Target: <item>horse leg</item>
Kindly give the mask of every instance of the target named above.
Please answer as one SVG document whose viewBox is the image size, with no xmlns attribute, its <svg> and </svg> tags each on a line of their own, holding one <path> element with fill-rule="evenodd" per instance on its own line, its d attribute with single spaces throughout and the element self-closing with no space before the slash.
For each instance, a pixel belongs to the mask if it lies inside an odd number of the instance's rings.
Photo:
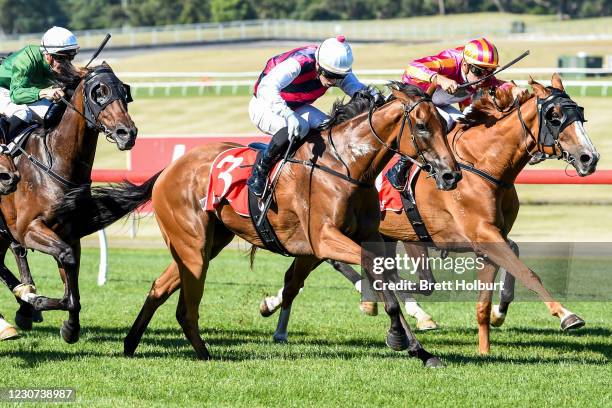
<svg viewBox="0 0 612 408">
<path fill-rule="evenodd" d="M 62 337 L 66 342 L 71 343 L 78 341 L 80 329 L 79 317 L 80 309 L 80 298 L 78 284 L 78 275 L 80 256 L 80 243 L 76 243 L 71 246 L 65 242 L 39 219 L 35 219 L 30 225 L 24 239 L 25 246 L 53 256 L 60 266 L 60 273 L 65 281 L 65 290 L 63 299 L 52 299 L 37 295 L 32 299 L 27 301 L 39 310 L 68 310 L 69 314 L 68 320 L 64 321 L 61 330 Z"/>
<path fill-rule="evenodd" d="M 499 305 L 494 305 L 491 311 L 491 325 L 495 327 L 499 327 L 504 323 L 510 303 L 513 301 L 514 297 L 515 281 L 515 277 L 503 269 L 500 278 L 500 282 L 503 282 L 503 286 L 500 289 L 500 301 Z M 518 258 L 520 255 L 520 251 L 518 246 L 513 240 L 508 240 L 508 244 Z"/>
<path fill-rule="evenodd" d="M 43 320 L 42 312 L 34 308 L 31 304 L 26 301 L 22 300 L 22 297 L 27 297 L 31 293 L 36 294 L 36 287 L 32 277 L 27 259 L 27 252 L 24 247 L 16 243 L 12 243 L 11 247 L 20 275 L 21 284 L 16 288 L 13 291 L 16 296 L 20 306 L 15 315 L 15 322 L 21 329 L 28 330 L 32 329 L 32 322 L 41 323 Z"/>
<path fill-rule="evenodd" d="M 519 259 L 505 242 L 498 232 L 485 231 L 480 234 L 478 239 L 472 240 L 476 252 L 486 254 L 492 262 L 502 267 L 516 278 L 528 289 L 536 293 L 545 304 L 552 315 L 561 319 L 561 329 L 565 330 L 583 327 L 584 321 L 580 317 L 563 307 L 561 303 L 555 300 L 543 285 L 539 277 Z"/>
<path fill-rule="evenodd" d="M 378 295 L 385 304 L 385 311 L 391 320 L 391 324 L 387 336 L 387 343 L 395 350 L 402 350 L 407 348 L 410 356 L 419 358 L 426 367 L 439 367 L 444 366 L 440 360 L 426 351 L 415 337 L 403 316 L 397 298 L 390 290 L 378 291 Z M 336 260 L 351 264 L 361 264 L 362 248 L 335 228 L 327 226 L 322 228 L 316 251 L 317 257 Z M 384 284 L 388 283 L 388 277 L 384 274 L 377 276 L 373 271 L 373 260 L 378 255 L 368 251 L 363 251 L 366 267 L 364 268 L 371 282 L 381 278 Z M 382 243 L 382 239 L 377 230 L 374 234 L 363 242 L 378 242 Z"/>
<path fill-rule="evenodd" d="M 418 303 L 411 295 L 400 292 L 399 295 L 400 299 L 404 302 L 406 313 L 417 320 L 416 327 L 418 331 L 424 331 L 435 330 L 439 328 L 438 324 L 433 320 L 432 316 L 423 310 Z M 414 245 L 413 243 L 403 242 L 406 253 L 411 257 L 417 259 L 424 256 L 427 260 L 428 252 L 428 248 L 421 245 Z M 425 280 L 431 283 L 435 283 L 435 278 L 429 267 L 429 264 L 419 264 L 418 274 L 419 276 L 419 280 Z M 431 292 L 426 293 L 420 292 L 427 295 L 431 294 Z"/>
<path fill-rule="evenodd" d="M 323 261 L 315 257 L 296 257 L 285 274 L 284 285 L 282 295 L 281 311 L 273 338 L 274 342 L 279 343 L 285 343 L 288 337 L 288 333 L 287 329 L 290 316 L 292 302 L 303 287 L 304 283 L 310 272 L 318 266 Z"/>
<path fill-rule="evenodd" d="M 479 296 L 476 308 L 476 314 L 478 325 L 479 351 L 481 355 L 485 355 L 489 353 L 490 349 L 490 335 L 489 333 L 490 325 L 492 290 L 481 290 Z M 494 278 L 498 268 L 496 265 L 489 263 L 485 263 L 483 267 L 478 271 L 479 281 L 486 284 L 494 282 Z"/>
<path fill-rule="evenodd" d="M 124 340 L 124 356 L 132 356 L 137 348 L 146 329 L 157 309 L 180 287 L 181 281 L 178 266 L 174 260 L 166 269 L 159 278 L 154 281 L 143 306 Z M 214 241 L 212 245 L 211 255 L 210 259 L 213 259 L 233 240 L 234 234 L 226 228 L 218 221 L 216 221 Z"/>
<path fill-rule="evenodd" d="M 155 280 L 139 313 L 130 330 L 124 340 L 124 356 L 133 356 L 145 330 L 157 309 L 180 287 L 180 278 L 177 263 L 173 261 L 166 269 L 159 278 Z"/>
<path fill-rule="evenodd" d="M 24 283 L 24 281 L 19 279 L 8 269 L 4 263 L 4 259 L 8 248 L 8 244 L 4 240 L 0 245 L 0 258 L 2 261 L 0 265 L 0 279 L 11 291 L 15 296 L 17 301 L 20 306 L 15 315 L 15 322 L 19 328 L 26 331 L 32 329 L 33 316 L 39 315 L 38 321 L 42 321 L 42 315 L 39 313 L 34 313 L 34 308 L 23 299 L 27 299 L 31 294 L 35 294 L 35 288 L 30 276 L 30 280 L 31 284 Z M 21 265 L 18 262 L 18 265 L 21 269 Z"/>
</svg>

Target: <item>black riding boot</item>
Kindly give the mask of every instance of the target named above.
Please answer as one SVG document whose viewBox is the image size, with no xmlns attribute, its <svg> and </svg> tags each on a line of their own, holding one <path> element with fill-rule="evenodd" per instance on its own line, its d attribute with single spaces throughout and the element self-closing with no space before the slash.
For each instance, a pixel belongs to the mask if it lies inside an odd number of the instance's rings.
<svg viewBox="0 0 612 408">
<path fill-rule="evenodd" d="M 287 128 L 283 128 L 274 135 L 267 148 L 260 156 L 258 160 L 253 167 L 253 170 L 251 176 L 247 181 L 247 185 L 250 191 L 255 195 L 259 197 L 263 195 L 267 182 L 267 178 L 270 171 L 275 164 L 283 155 L 288 147 L 288 135 Z"/>
<path fill-rule="evenodd" d="M 412 163 L 406 158 L 402 156 L 394 166 L 388 171 L 386 175 L 390 183 L 395 189 L 400 190 L 404 190 L 407 180 L 407 174 L 410 167 Z"/>
</svg>

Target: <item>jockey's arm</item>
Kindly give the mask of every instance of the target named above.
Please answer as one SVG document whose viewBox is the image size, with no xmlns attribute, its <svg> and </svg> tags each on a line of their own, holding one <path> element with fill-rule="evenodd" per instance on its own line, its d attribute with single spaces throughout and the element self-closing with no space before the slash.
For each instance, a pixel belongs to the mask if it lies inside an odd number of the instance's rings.
<svg viewBox="0 0 612 408">
<path fill-rule="evenodd" d="M 366 88 L 367 86 L 358 80 L 356 76 L 351 72 L 337 85 L 346 94 L 351 97 L 357 92 L 361 90 Z"/>
<path fill-rule="evenodd" d="M 13 61 L 10 88 L 10 97 L 12 102 L 16 104 L 32 104 L 40 99 L 39 93 L 40 89 L 36 87 L 27 86 L 29 82 L 29 78 L 35 70 L 35 62 L 30 59 L 27 54 L 23 53 L 17 56 Z"/>
<path fill-rule="evenodd" d="M 289 58 L 275 66 L 261 81 L 258 87 L 256 96 L 258 100 L 269 105 L 271 111 L 286 118 L 291 115 L 293 111 L 282 98 L 280 94 L 281 90 L 291 84 L 295 78 L 299 76 L 301 69 L 299 62 L 293 58 Z"/>
</svg>

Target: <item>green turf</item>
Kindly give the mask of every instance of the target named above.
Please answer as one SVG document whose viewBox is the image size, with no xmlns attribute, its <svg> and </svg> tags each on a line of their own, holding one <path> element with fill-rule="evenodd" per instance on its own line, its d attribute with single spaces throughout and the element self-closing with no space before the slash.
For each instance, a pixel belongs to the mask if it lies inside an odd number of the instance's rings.
<svg viewBox="0 0 612 408">
<path fill-rule="evenodd" d="M 153 278 L 162 270 L 169 260 L 166 250 L 111 251 L 110 263 L 111 279 L 105 287 L 95 287 L 96 251 L 85 249 L 81 277 L 83 338 L 75 345 L 64 344 L 57 332 L 65 312 L 47 312 L 44 322 L 18 340 L 0 343 L 2 387 L 74 387 L 81 406 L 496 406 L 611 406 L 609 358 L 612 350 L 612 326 L 608 318 L 612 310 L 609 303 L 574 303 L 566 305 L 586 319 L 588 327 L 570 334 L 559 333 L 557 320 L 549 316 L 541 303 L 514 303 L 505 326 L 492 332 L 492 356 L 484 358 L 478 356 L 473 303 L 440 303 L 423 305 L 443 325 L 441 331 L 418 335 L 425 346 L 443 359 L 449 367 L 442 370 L 425 370 L 418 361 L 389 350 L 384 344 L 387 317 L 363 317 L 357 309 L 358 296 L 342 277 L 324 267 L 314 272 L 294 306 L 289 345 L 275 345 L 270 342 L 276 318 L 262 319 L 256 310 L 262 294 L 276 290 L 289 259 L 260 253 L 253 272 L 248 271 L 247 257 L 234 250 L 226 250 L 211 266 L 201 311 L 201 330 L 216 360 L 209 362 L 196 361 L 174 318 L 175 296 L 159 310 L 133 360 L 122 357 L 122 340 L 139 309 Z M 57 273 L 49 259 L 36 255 L 30 257 L 40 291 L 50 296 L 62 293 Z M 0 301 L 0 309 L 12 320 L 13 302 L 7 292 Z"/>
</svg>

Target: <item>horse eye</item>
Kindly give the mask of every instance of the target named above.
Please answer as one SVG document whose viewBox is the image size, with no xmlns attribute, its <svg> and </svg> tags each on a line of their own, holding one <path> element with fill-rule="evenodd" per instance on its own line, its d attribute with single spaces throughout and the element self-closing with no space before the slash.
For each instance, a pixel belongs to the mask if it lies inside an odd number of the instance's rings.
<svg viewBox="0 0 612 408">
<path fill-rule="evenodd" d="M 417 131 L 424 132 L 428 130 L 426 125 L 424 124 L 426 123 L 418 122 L 416 126 L 417 130 Z"/>
</svg>

